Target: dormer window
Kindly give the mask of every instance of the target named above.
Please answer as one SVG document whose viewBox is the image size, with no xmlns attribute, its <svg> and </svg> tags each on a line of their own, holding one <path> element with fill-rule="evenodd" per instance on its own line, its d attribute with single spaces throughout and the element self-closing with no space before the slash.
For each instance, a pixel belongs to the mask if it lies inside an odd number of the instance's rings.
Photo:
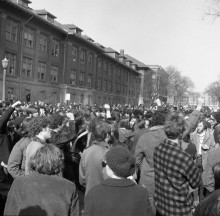
<svg viewBox="0 0 220 216">
<path fill-rule="evenodd" d="M 17 2 L 18 4 L 24 6 L 22 7 L 28 8 L 28 4 L 32 2 L 28 0 L 17 0 Z"/>
<path fill-rule="evenodd" d="M 42 10 L 35 10 L 36 15 L 37 14 L 44 19 L 50 21 L 48 22 L 54 23 L 54 19 L 56 19 L 56 16 L 55 16 L 44 9 Z"/>
</svg>

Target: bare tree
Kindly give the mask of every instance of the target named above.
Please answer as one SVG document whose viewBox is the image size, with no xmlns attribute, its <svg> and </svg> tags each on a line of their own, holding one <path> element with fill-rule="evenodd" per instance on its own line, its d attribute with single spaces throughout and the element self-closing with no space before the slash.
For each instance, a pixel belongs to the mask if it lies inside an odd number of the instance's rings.
<svg viewBox="0 0 220 216">
<path fill-rule="evenodd" d="M 220 16 L 220 0 L 208 0 L 206 5 L 205 14 L 206 15 L 213 17 L 214 20 Z"/>
<path fill-rule="evenodd" d="M 214 97 L 218 98 L 217 99 L 219 103 L 220 101 L 220 80 L 216 81 L 210 84 L 206 89 L 206 93 L 209 93 L 207 94 L 213 98 Z"/>
<path fill-rule="evenodd" d="M 185 95 L 190 91 L 192 91 L 192 89 L 194 86 L 194 85 L 192 81 L 189 77 L 186 76 L 182 76 L 180 71 L 178 69 L 173 66 L 170 66 L 166 68 L 166 70 L 169 75 L 168 94 L 169 96 L 174 97 L 174 103 L 177 104 L 181 104 L 181 102 Z"/>
</svg>

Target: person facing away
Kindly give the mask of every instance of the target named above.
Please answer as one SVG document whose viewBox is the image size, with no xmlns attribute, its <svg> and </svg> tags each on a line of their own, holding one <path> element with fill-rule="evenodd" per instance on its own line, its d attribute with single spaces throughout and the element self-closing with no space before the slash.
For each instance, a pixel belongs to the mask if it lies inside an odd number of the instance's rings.
<svg viewBox="0 0 220 216">
<path fill-rule="evenodd" d="M 145 186 L 148 190 L 153 210 L 156 214 L 156 210 L 155 208 L 153 199 L 155 191 L 155 177 L 153 155 L 155 147 L 164 141 L 167 137 L 164 131 L 164 127 L 165 119 L 167 112 L 160 110 L 162 111 L 157 111 L 153 114 L 151 122 L 151 127 L 148 132 L 142 135 L 138 140 L 137 145 L 135 150 L 136 164 L 141 171 L 139 184 Z M 202 101 L 198 101 L 198 105 L 196 109 L 191 113 L 187 121 L 186 129 L 182 136 L 183 140 L 192 130 L 196 128 L 197 122 L 201 114 L 200 111 L 202 107 Z M 186 150 L 188 147 L 184 143 Z"/>
<path fill-rule="evenodd" d="M 34 155 L 30 158 L 28 166 L 29 166 L 30 174 L 16 179 L 13 183 L 8 195 L 4 212 L 4 215 L 46 215 L 51 216 L 55 215 L 70 216 L 79 216 L 79 203 L 78 196 L 76 192 L 75 184 L 70 181 L 63 178 L 62 175 L 64 157 L 62 151 L 52 144 L 48 144 L 43 146 L 38 149 Z"/>
<path fill-rule="evenodd" d="M 106 153 L 109 149 L 110 146 L 109 146 L 108 142 L 110 138 L 110 135 L 111 129 L 108 123 L 107 123 L 102 120 L 98 120 L 91 123 L 91 130 L 95 140 L 93 141 L 92 145 L 85 149 L 82 154 L 79 167 L 79 180 L 80 184 L 86 188 L 86 194 L 90 189 L 96 185 L 100 184 L 104 179 L 106 177 L 104 177 L 101 163 Z"/>
<path fill-rule="evenodd" d="M 148 193 L 147 189 L 142 186 L 138 185 L 133 181 L 129 178 L 134 174 L 135 170 L 135 159 L 127 148 L 121 146 L 117 146 L 111 148 L 106 154 L 106 162 L 103 162 L 103 166 L 106 167 L 106 172 L 109 178 L 105 180 L 100 184 L 92 188 L 88 193 L 85 198 L 85 208 L 83 212 L 83 216 L 108 216 L 106 215 L 122 216 L 126 215 L 127 216 L 153 216 L 152 211 Z"/>
<path fill-rule="evenodd" d="M 51 138 L 51 135 L 50 122 L 49 118 L 45 116 L 38 116 L 34 118 L 33 118 L 30 123 L 30 127 L 28 128 L 28 132 L 31 137 L 32 137 L 32 141 L 30 143 L 27 147 L 26 152 L 25 171 L 25 175 L 28 175 L 30 171 L 29 170 L 29 166 L 28 166 L 31 156 L 34 155 L 39 148 L 47 144 L 46 141 L 47 139 Z"/>
<path fill-rule="evenodd" d="M 159 145 L 155 148 L 153 159 L 154 160 L 155 180 L 155 195 L 154 197 L 156 209 L 157 211 L 156 216 L 191 216 L 193 207 L 193 197 L 190 193 L 189 185 L 193 189 L 197 188 L 200 184 L 200 180 L 202 171 L 202 160 L 201 155 L 197 159 L 195 164 L 194 161 L 190 154 L 183 150 L 181 146 L 180 140 L 184 132 L 186 127 L 186 123 L 183 117 L 180 117 L 177 113 L 173 113 L 168 115 L 165 121 L 164 131 L 167 137 L 164 142 Z"/>
<path fill-rule="evenodd" d="M 218 163 L 214 165 L 212 170 L 214 177 L 215 186 L 215 190 L 208 196 L 200 202 L 196 209 L 194 213 L 194 216 L 219 216 L 220 214 L 220 162 L 218 162 Z"/>
</svg>

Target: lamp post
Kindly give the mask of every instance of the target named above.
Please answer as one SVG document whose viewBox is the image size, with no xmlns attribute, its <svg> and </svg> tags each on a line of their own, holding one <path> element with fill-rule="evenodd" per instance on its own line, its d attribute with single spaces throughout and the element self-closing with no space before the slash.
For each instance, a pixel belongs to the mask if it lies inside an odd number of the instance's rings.
<svg viewBox="0 0 220 216">
<path fill-rule="evenodd" d="M 5 59 L 2 60 L 3 72 L 3 81 L 2 88 L 3 86 L 2 91 L 2 100 L 5 101 L 5 89 L 6 75 L 6 70 L 8 66 L 8 61 L 5 56 Z"/>
</svg>

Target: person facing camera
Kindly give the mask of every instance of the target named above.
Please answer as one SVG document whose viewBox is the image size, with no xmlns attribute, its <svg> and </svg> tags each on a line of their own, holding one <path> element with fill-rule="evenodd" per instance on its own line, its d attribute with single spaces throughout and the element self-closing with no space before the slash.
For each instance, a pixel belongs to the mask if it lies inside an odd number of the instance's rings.
<svg viewBox="0 0 220 216">
<path fill-rule="evenodd" d="M 78 196 L 76 192 L 75 184 L 70 181 L 65 179 L 62 177 L 63 163 L 64 158 L 63 154 L 56 146 L 52 144 L 48 144 L 39 148 L 36 153 L 30 159 L 28 166 L 29 166 L 30 174 L 26 176 L 18 177 L 13 183 L 9 192 L 4 212 L 4 215 L 46 215 L 79 216 L 79 205 Z"/>
<path fill-rule="evenodd" d="M 106 166 L 106 172 L 109 178 L 104 181 L 100 184 L 92 188 L 88 193 L 85 198 L 85 208 L 83 212 L 83 216 L 103 216 L 107 215 L 122 216 L 122 215 L 131 216 L 135 215 L 142 216 L 149 216 L 153 215 L 147 189 L 142 186 L 138 185 L 133 181 L 129 178 L 135 173 L 135 158 L 131 154 L 127 148 L 121 146 L 117 146 L 111 148 L 106 154 L 106 162 L 103 162 L 103 166 Z"/>
</svg>

